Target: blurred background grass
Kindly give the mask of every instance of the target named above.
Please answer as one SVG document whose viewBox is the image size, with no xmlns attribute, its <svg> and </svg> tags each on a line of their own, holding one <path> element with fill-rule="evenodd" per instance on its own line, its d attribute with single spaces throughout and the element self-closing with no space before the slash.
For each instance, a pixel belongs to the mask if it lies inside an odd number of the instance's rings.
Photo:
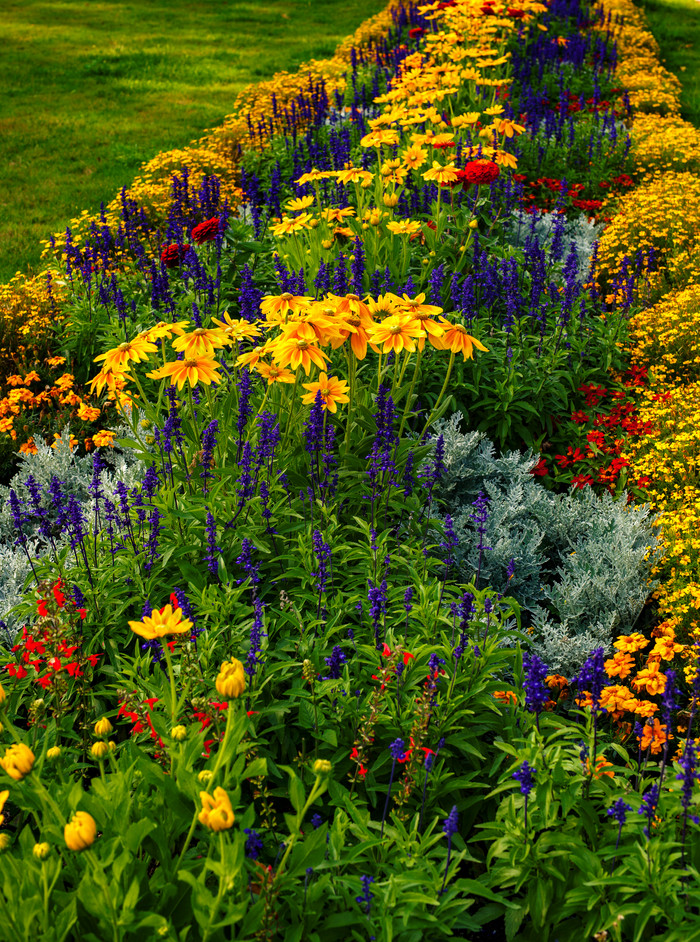
<svg viewBox="0 0 700 942">
<path fill-rule="evenodd" d="M 682 109 L 681 117 L 700 128 L 700 2 L 696 0 L 644 0 L 641 4 L 651 31 L 659 44 L 662 63 L 677 76 L 683 86 L 681 102 Z"/>
<path fill-rule="evenodd" d="M 264 79 L 283 69 L 292 70 L 305 60 L 332 56 L 336 46 L 365 20 L 385 7 L 385 0 L 268 0 L 263 4 L 241 0 L 3 0 L 0 4 L 0 89 L 0 283 L 37 265 L 41 251 L 40 240 L 61 229 L 82 210 L 96 211 L 135 177 L 141 164 L 163 150 L 184 146 L 231 112 L 236 95 L 246 84 Z"/>
</svg>

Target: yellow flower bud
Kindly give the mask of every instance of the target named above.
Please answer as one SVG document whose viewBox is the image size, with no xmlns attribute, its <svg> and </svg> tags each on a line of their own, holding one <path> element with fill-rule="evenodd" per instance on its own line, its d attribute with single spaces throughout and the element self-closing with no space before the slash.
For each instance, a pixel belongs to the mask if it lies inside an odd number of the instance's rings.
<svg viewBox="0 0 700 942">
<path fill-rule="evenodd" d="M 183 741 L 186 737 L 187 733 L 186 727 L 182 725 L 178 725 L 171 729 L 171 736 L 175 741 L 179 742 Z"/>
<path fill-rule="evenodd" d="M 112 741 L 111 740 L 108 744 L 108 748 L 110 753 L 112 753 L 116 751 L 116 744 Z"/>
<path fill-rule="evenodd" d="M 474 219 L 472 219 L 469 223 L 469 228 L 474 229 L 478 228 L 478 220 Z"/>
<path fill-rule="evenodd" d="M 99 737 L 111 735 L 113 727 L 110 721 L 107 717 L 103 717 L 94 724 L 94 734 Z"/>
<path fill-rule="evenodd" d="M 8 849 L 11 843 L 10 835 L 4 832 L 0 832 L 0 853 L 1 853 Z"/>
<path fill-rule="evenodd" d="M 55 746 L 48 749 L 46 755 L 46 759 L 49 761 L 56 761 L 60 757 L 61 753 L 61 747 Z"/>
<path fill-rule="evenodd" d="M 398 195 L 394 194 L 385 193 L 383 197 L 383 201 L 384 205 L 390 208 L 395 207 L 398 203 L 399 199 Z"/>
<path fill-rule="evenodd" d="M 202 784 L 208 784 L 211 779 L 213 774 L 212 770 L 208 769 L 204 769 L 199 772 L 198 777 L 198 781 Z"/>
<path fill-rule="evenodd" d="M 22 780 L 25 776 L 31 772 L 35 759 L 34 753 L 23 743 L 7 746 L 4 758 L 0 758 L 0 764 L 7 774 L 16 781 Z"/>
<path fill-rule="evenodd" d="M 321 759 L 317 759 L 314 763 L 313 768 L 313 772 L 316 776 L 325 777 L 329 775 L 332 769 L 332 765 L 330 761 Z"/>
<path fill-rule="evenodd" d="M 0 722 L 0 735 L 3 732 L 4 728 L 4 726 L 2 722 Z"/>
<path fill-rule="evenodd" d="M 322 247 L 327 250 L 331 248 L 333 244 L 333 240 L 327 239 L 321 242 Z"/>
<path fill-rule="evenodd" d="M 94 742 L 91 748 L 91 754 L 93 758 L 100 760 L 104 758 L 109 753 L 109 744 L 103 740 L 99 740 Z"/>
<path fill-rule="evenodd" d="M 223 788 L 217 787 L 212 795 L 206 792 L 200 792 L 200 798 L 203 808 L 198 816 L 198 820 L 207 827 L 216 832 L 231 828 L 234 822 L 234 816 L 228 794 Z"/>
<path fill-rule="evenodd" d="M 33 848 L 33 856 L 38 860 L 42 861 L 46 859 L 49 855 L 50 851 L 50 846 L 46 841 L 41 843 L 36 843 Z"/>
<path fill-rule="evenodd" d="M 88 813 L 84 811 L 77 811 L 68 823 L 64 826 L 64 837 L 66 845 L 69 850 L 79 852 L 91 846 L 95 839 L 97 832 L 97 827 L 94 818 Z"/>
<path fill-rule="evenodd" d="M 310 220 L 309 219 L 308 226 L 309 229 L 313 229 L 317 228 L 319 224 L 319 220 L 315 218 L 314 218 Z"/>
<path fill-rule="evenodd" d="M 0 707 L 1 709 L 4 705 L 6 701 L 7 697 L 6 692 L 3 687 L 1 683 L 0 686 Z"/>
<path fill-rule="evenodd" d="M 216 690 L 222 698 L 229 699 L 236 699 L 244 692 L 246 684 L 244 668 L 242 663 L 233 657 L 230 661 L 223 662 L 216 680 Z"/>
</svg>

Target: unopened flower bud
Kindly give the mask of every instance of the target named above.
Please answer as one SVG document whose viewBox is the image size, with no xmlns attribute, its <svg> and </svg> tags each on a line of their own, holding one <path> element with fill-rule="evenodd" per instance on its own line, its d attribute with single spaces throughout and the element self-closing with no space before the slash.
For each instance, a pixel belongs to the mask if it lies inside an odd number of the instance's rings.
<svg viewBox="0 0 700 942">
<path fill-rule="evenodd" d="M 101 760 L 109 753 L 109 744 L 103 740 L 99 740 L 94 742 L 91 748 L 91 755 L 96 759 Z"/>
<path fill-rule="evenodd" d="M 36 843 L 33 848 L 32 852 L 34 857 L 38 860 L 42 861 L 46 859 L 49 855 L 50 851 L 50 846 L 46 841 L 41 843 Z"/>
<path fill-rule="evenodd" d="M 6 851 L 9 847 L 11 843 L 11 839 L 9 835 L 5 832 L 0 832 L 0 853 Z"/>
<path fill-rule="evenodd" d="M 113 732 L 113 727 L 110 721 L 107 717 L 103 717 L 94 724 L 94 731 L 95 735 L 100 737 L 109 735 Z"/>
<path fill-rule="evenodd" d="M 398 204 L 399 198 L 397 194 L 384 193 L 383 200 L 384 205 L 390 208 L 394 207 Z"/>
<path fill-rule="evenodd" d="M 472 219 L 469 223 L 469 228 L 474 229 L 478 228 L 478 220 L 474 219 Z"/>
<path fill-rule="evenodd" d="M 175 741 L 179 742 L 183 741 L 186 737 L 187 733 L 186 727 L 182 725 L 178 725 L 171 729 L 171 736 Z"/>
<path fill-rule="evenodd" d="M 317 759 L 314 763 L 313 768 L 313 772 L 316 776 L 325 777 L 329 775 L 332 769 L 332 765 L 330 761 L 321 759 Z"/>
<path fill-rule="evenodd" d="M 6 692 L 3 687 L 1 683 L 0 685 L 0 709 L 3 707 L 6 701 L 7 697 Z"/>
<path fill-rule="evenodd" d="M 64 826 L 64 836 L 65 842 L 69 850 L 78 852 L 87 848 L 92 845 L 97 834 L 97 828 L 95 820 L 89 813 L 82 811 L 77 811 L 69 822 Z"/>
<path fill-rule="evenodd" d="M 205 785 L 209 783 L 211 779 L 213 774 L 212 770 L 204 769 L 199 772 L 198 776 L 198 780 L 200 783 Z"/>
<path fill-rule="evenodd" d="M 61 747 L 55 746 L 48 749 L 46 755 L 47 761 L 56 761 L 60 757 L 61 753 Z"/>
<path fill-rule="evenodd" d="M 216 689 L 220 696 L 227 699 L 235 699 L 241 696 L 245 689 L 246 683 L 244 665 L 238 660 L 233 658 L 229 661 L 223 662 L 216 680 Z"/>
<path fill-rule="evenodd" d="M 302 676 L 304 680 L 309 683 L 313 683 L 315 679 L 315 670 L 313 664 L 309 659 L 304 659 L 302 666 Z"/>
</svg>

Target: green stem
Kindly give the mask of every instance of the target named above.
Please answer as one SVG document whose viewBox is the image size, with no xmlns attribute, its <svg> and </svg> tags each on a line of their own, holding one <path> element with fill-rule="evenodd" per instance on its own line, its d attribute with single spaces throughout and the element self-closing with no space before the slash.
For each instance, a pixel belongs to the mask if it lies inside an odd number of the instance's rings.
<svg viewBox="0 0 700 942">
<path fill-rule="evenodd" d="M 354 403 L 354 395 L 356 371 L 356 359 L 352 351 L 348 356 L 349 392 L 349 399 L 346 423 L 346 430 L 344 448 L 344 462 L 347 457 L 349 451 L 352 410 Z"/>
<path fill-rule="evenodd" d="M 399 430 L 398 436 L 400 440 L 411 406 L 413 393 L 417 378 L 420 364 L 424 348 L 420 348 L 417 356 L 410 388 L 408 394 Z"/>
<path fill-rule="evenodd" d="M 175 723 L 176 710 L 178 702 L 177 700 L 175 680 L 173 669 L 171 651 L 164 639 L 162 641 L 162 648 L 166 661 L 170 683 L 170 699 L 171 721 L 171 728 Z"/>
<path fill-rule="evenodd" d="M 108 888 L 104 872 L 100 867 L 94 855 L 88 847 L 83 852 L 90 862 L 95 872 L 96 881 L 101 887 L 110 915 L 112 923 L 114 942 L 119 942 L 121 935 L 111 895 Z"/>
<path fill-rule="evenodd" d="M 444 382 L 432 411 L 423 429 L 419 438 L 420 442 L 431 424 L 439 406 L 441 400 L 447 388 L 451 374 L 455 358 L 455 352 L 453 351 L 451 355 L 446 376 Z"/>
<path fill-rule="evenodd" d="M 219 878 L 219 885 L 217 897 L 211 910 L 209 920 L 204 934 L 202 938 L 202 942 L 207 942 L 210 935 L 213 923 L 220 906 L 224 891 L 224 837 L 223 832 L 219 832 L 219 842 L 221 861 L 221 870 Z"/>
</svg>

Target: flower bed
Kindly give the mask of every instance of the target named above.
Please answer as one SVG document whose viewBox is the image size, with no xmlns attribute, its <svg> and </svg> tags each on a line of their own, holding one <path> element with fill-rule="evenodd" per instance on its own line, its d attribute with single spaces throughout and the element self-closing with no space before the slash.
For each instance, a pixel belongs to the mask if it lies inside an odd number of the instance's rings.
<svg viewBox="0 0 700 942">
<path fill-rule="evenodd" d="M 319 939 L 691 937 L 697 920 L 694 720 L 698 675 L 680 567 L 693 564 L 684 526 L 693 507 L 693 434 L 677 404 L 694 402 L 694 341 L 682 312 L 693 310 L 694 212 L 647 174 L 667 158 L 632 109 L 663 108 L 674 122 L 678 86 L 659 67 L 637 11 L 557 0 L 549 4 L 448 1 L 417 8 L 393 5 L 328 62 L 249 91 L 235 116 L 187 155 L 163 155 L 97 220 L 84 219 L 51 245 L 50 279 L 5 290 L 19 329 L 7 332 L 6 435 L 25 419 L 21 466 L 5 491 L 0 523 L 6 642 L 0 702 L 6 787 L 0 793 L 4 915 L 13 937 Z M 36 372 L 20 327 L 22 304 L 35 305 Z M 71 369 L 42 395 L 31 392 L 40 368 Z M 658 212 L 638 246 L 639 212 Z M 660 614 L 644 603 L 658 574 Z M 653 97 L 636 68 L 663 78 Z M 70 409 L 71 426 L 45 442 Z M 660 531 L 642 498 L 662 512 Z"/>
</svg>

